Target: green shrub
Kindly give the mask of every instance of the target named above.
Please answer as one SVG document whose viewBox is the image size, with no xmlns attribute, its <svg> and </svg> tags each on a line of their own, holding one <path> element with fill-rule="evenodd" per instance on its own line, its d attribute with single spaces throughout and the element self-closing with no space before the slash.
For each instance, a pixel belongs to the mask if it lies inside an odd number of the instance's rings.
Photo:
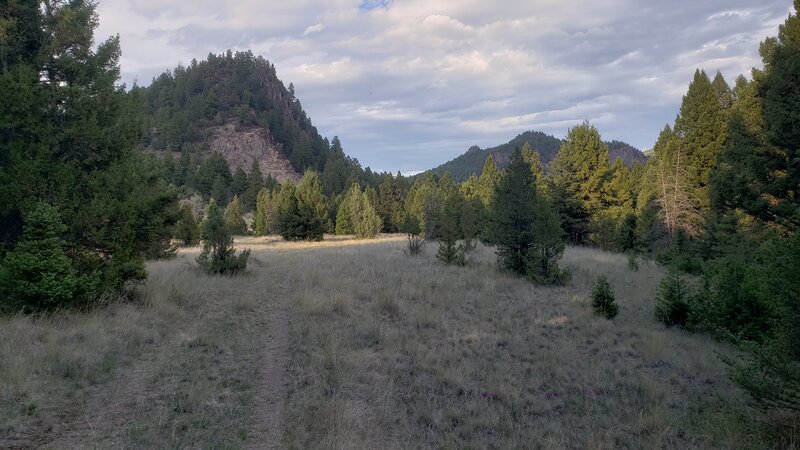
<svg viewBox="0 0 800 450">
<path fill-rule="evenodd" d="M 190 205 L 185 204 L 180 208 L 179 215 L 179 219 L 176 226 L 175 238 L 180 241 L 183 245 L 188 246 L 195 245 L 199 242 L 200 234 L 198 223 Z"/>
<path fill-rule="evenodd" d="M 399 230 L 407 235 L 407 248 L 403 251 L 408 255 L 413 256 L 421 254 L 424 249 L 426 243 L 426 239 L 421 232 L 421 227 L 417 218 L 413 215 L 406 213 L 404 219 Z"/>
<path fill-rule="evenodd" d="M 691 311 L 687 289 L 681 276 L 679 270 L 671 270 L 669 274 L 663 279 L 660 285 L 656 300 L 655 313 L 656 320 L 668 326 L 677 326 L 686 327 Z"/>
<path fill-rule="evenodd" d="M 79 280 L 70 260 L 64 253 L 61 235 L 66 229 L 56 208 L 48 204 L 40 203 L 26 216 L 22 237 L 16 246 L 3 260 L 0 271 L 0 308 L 10 311 L 23 311 L 28 312 L 55 308 L 73 303 L 79 286 Z"/>
<path fill-rule="evenodd" d="M 597 279 L 592 292 L 592 300 L 591 305 L 595 313 L 609 319 L 614 318 L 618 313 L 618 307 L 615 301 L 615 297 L 608 281 L 605 275 L 601 275 Z"/>
<path fill-rule="evenodd" d="M 217 274 L 236 274 L 245 270 L 250 250 L 244 250 L 237 257 L 236 250 L 232 247 L 233 239 L 223 216 L 214 199 L 211 199 L 206 211 L 206 216 L 202 225 L 202 231 L 203 249 L 197 260 L 199 267 L 208 273 Z"/>
</svg>

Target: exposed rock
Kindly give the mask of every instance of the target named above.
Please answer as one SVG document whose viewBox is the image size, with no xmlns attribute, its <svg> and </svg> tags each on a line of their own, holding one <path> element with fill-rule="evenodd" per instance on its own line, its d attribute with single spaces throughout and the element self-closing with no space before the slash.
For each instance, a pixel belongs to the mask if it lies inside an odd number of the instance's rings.
<svg viewBox="0 0 800 450">
<path fill-rule="evenodd" d="M 249 173 L 253 160 L 257 161 L 263 176 L 270 175 L 281 182 L 288 180 L 296 183 L 302 177 L 292 166 L 282 151 L 282 144 L 277 144 L 268 129 L 257 127 L 242 127 L 232 123 L 221 126 L 213 127 L 208 129 L 209 134 L 205 147 L 209 153 L 218 152 L 225 158 L 232 172 L 236 171 L 240 167 Z"/>
</svg>

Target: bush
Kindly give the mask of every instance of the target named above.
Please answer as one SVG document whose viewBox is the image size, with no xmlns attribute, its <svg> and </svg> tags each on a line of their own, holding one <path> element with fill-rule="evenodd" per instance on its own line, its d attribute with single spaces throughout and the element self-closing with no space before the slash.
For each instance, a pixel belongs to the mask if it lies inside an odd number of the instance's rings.
<svg viewBox="0 0 800 450">
<path fill-rule="evenodd" d="M 410 214 L 406 214 L 403 222 L 400 228 L 401 232 L 406 233 L 407 237 L 407 248 L 403 251 L 408 255 L 413 256 L 421 254 L 424 249 L 426 243 L 426 239 L 421 233 L 421 228 L 418 219 L 414 216 Z"/>
<path fill-rule="evenodd" d="M 592 300 L 591 305 L 595 313 L 609 319 L 614 318 L 618 313 L 618 309 L 613 292 L 605 275 L 601 275 L 597 279 L 592 292 Z"/>
<path fill-rule="evenodd" d="M 0 268 L 0 306 L 7 311 L 23 311 L 28 312 L 58 307 L 72 303 L 78 288 L 79 280 L 70 260 L 64 254 L 61 235 L 66 229 L 56 208 L 48 204 L 38 203 L 26 218 L 21 240 L 17 245 L 4 259 Z"/>
<path fill-rule="evenodd" d="M 186 204 L 180 208 L 179 215 L 179 219 L 176 226 L 175 237 L 179 241 L 186 246 L 196 245 L 199 241 L 200 233 L 198 224 L 190 205 Z"/>
<path fill-rule="evenodd" d="M 233 239 L 226 225 L 222 212 L 217 206 L 215 200 L 211 199 L 207 208 L 206 215 L 202 225 L 202 231 L 203 249 L 197 260 L 199 266 L 208 273 L 217 274 L 234 274 L 242 272 L 246 269 L 247 260 L 250 254 L 250 250 L 244 250 L 236 257 L 236 250 L 232 247 Z"/>
<path fill-rule="evenodd" d="M 675 326 L 686 327 L 691 311 L 687 289 L 681 276 L 679 271 L 673 269 L 661 282 L 656 300 L 655 313 L 655 319 L 667 326 Z"/>
</svg>

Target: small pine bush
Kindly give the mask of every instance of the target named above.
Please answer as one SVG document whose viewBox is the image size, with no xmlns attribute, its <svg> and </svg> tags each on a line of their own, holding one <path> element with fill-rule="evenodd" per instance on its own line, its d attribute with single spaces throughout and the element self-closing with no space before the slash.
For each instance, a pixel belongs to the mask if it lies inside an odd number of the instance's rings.
<svg viewBox="0 0 800 450">
<path fill-rule="evenodd" d="M 673 326 L 686 327 L 688 321 L 691 313 L 688 293 L 683 280 L 678 270 L 673 269 L 661 282 L 656 300 L 655 315 L 656 320 L 664 324 L 669 327 Z"/>
<path fill-rule="evenodd" d="M 250 250 L 244 250 L 237 257 L 236 250 L 232 247 L 233 239 L 222 213 L 212 198 L 207 208 L 206 215 L 202 225 L 202 231 L 203 249 L 197 260 L 199 267 L 208 273 L 225 275 L 230 274 L 236 274 L 244 271 L 250 254 Z"/>
<path fill-rule="evenodd" d="M 198 224 L 191 207 L 187 204 L 181 207 L 179 213 L 179 219 L 176 225 L 175 238 L 180 241 L 183 245 L 187 246 L 196 245 L 199 241 L 200 234 Z"/>
<path fill-rule="evenodd" d="M 614 318 L 618 313 L 618 307 L 615 301 L 615 297 L 605 274 L 598 277 L 592 292 L 592 307 L 595 313 L 609 319 Z"/>
<path fill-rule="evenodd" d="M 72 304 L 79 289 L 80 280 L 69 258 L 64 254 L 62 236 L 66 229 L 56 208 L 48 204 L 40 203 L 27 215 L 21 240 L 13 250 L 7 254 L 0 267 L 0 309 L 16 312 L 20 311 L 29 312 L 54 308 Z"/>
<path fill-rule="evenodd" d="M 403 222 L 401 226 L 401 231 L 407 234 L 407 248 L 403 251 L 408 255 L 413 256 L 421 254 L 424 249 L 426 242 L 426 238 L 422 235 L 419 221 L 412 214 L 406 214 Z"/>
</svg>

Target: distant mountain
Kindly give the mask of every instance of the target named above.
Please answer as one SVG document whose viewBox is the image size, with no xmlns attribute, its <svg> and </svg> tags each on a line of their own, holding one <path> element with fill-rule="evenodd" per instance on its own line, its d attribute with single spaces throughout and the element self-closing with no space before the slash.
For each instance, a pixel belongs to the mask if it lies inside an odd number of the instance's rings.
<svg viewBox="0 0 800 450">
<path fill-rule="evenodd" d="M 473 174 L 480 175 L 486 158 L 490 156 L 494 158 L 500 168 L 504 168 L 508 164 L 515 149 L 523 146 L 527 143 L 531 145 L 533 149 L 539 153 L 543 164 L 548 165 L 555 157 L 562 145 L 563 141 L 551 135 L 537 131 L 528 131 L 519 135 L 507 143 L 488 149 L 481 149 L 476 146 L 471 147 L 463 154 L 448 162 L 428 171 L 441 175 L 447 172 L 457 181 L 464 181 Z M 618 159 L 622 160 L 628 167 L 632 167 L 635 162 L 643 163 L 647 161 L 647 156 L 636 148 L 624 142 L 618 141 L 612 141 L 608 143 L 609 149 L 609 158 L 612 163 Z"/>
<path fill-rule="evenodd" d="M 609 160 L 613 163 L 618 159 L 622 160 L 624 164 L 630 168 L 637 162 L 643 164 L 647 162 L 648 156 L 642 151 L 624 142 L 614 140 L 607 143 L 609 148 Z"/>
<path fill-rule="evenodd" d="M 147 87 L 135 87 L 131 93 L 142 100 L 146 112 L 144 146 L 157 153 L 172 153 L 175 158 L 181 150 L 187 150 L 192 157 L 203 158 L 214 152 L 221 153 L 233 171 L 240 167 L 249 172 L 253 161 L 257 161 L 264 176 L 270 175 L 279 180 L 296 180 L 306 168 L 321 170 L 330 154 L 329 145 L 318 133 L 295 96 L 293 86 L 286 87 L 277 77 L 275 66 L 260 56 L 254 56 L 250 51 L 233 53 L 229 51 L 220 55 L 210 54 L 204 62 L 193 60 L 189 66 L 180 66 L 159 76 Z"/>
<path fill-rule="evenodd" d="M 492 156 L 500 167 L 505 167 L 508 163 L 513 152 L 516 147 L 521 147 L 528 142 L 534 149 L 540 153 L 542 162 L 546 164 L 552 160 L 560 148 L 562 141 L 550 135 L 536 131 L 529 131 L 519 135 L 507 143 L 488 149 L 481 149 L 476 146 L 472 147 L 465 153 L 450 161 L 431 170 L 433 172 L 442 175 L 447 172 L 457 181 L 463 181 L 473 174 L 479 175 L 487 157 Z"/>
</svg>

